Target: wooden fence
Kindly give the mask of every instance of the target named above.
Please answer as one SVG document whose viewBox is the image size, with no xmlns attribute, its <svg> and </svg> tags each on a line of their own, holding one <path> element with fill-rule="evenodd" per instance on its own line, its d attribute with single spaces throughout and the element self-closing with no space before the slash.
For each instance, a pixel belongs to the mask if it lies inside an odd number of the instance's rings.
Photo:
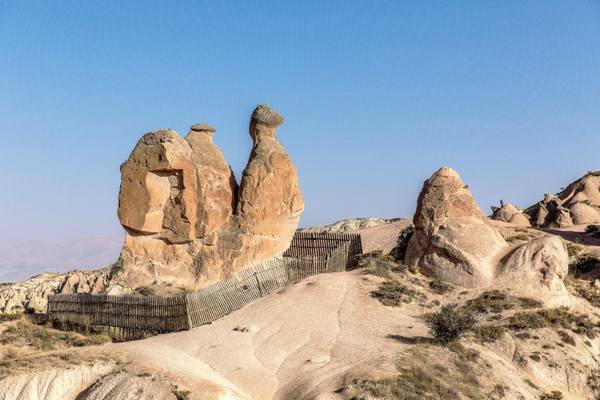
<svg viewBox="0 0 600 400">
<path fill-rule="evenodd" d="M 300 258 L 308 256 L 321 258 L 321 262 L 325 262 L 332 251 L 346 245 L 346 260 L 345 258 L 346 268 L 350 268 L 354 260 L 355 256 L 362 253 L 362 246 L 361 239 L 359 234 L 317 233 L 305 232 L 297 231 L 288 250 L 284 253 L 284 257 L 293 257 Z"/>
<path fill-rule="evenodd" d="M 50 319 L 87 326 L 98 326 L 107 327 L 110 334 L 118 340 L 128 340 L 138 338 L 148 334 L 171 332 L 188 329 L 214 321 L 240 308 L 254 300 L 294 283 L 309 276 L 329 272 L 340 272 L 346 270 L 349 263 L 360 248 L 360 236 L 356 245 L 356 238 L 338 238 L 334 246 L 334 238 L 328 237 L 322 242 L 313 235 L 302 234 L 300 239 L 296 243 L 298 250 L 295 257 L 287 255 L 247 269 L 235 276 L 189 294 L 179 296 L 165 297 L 131 295 L 121 296 L 82 294 L 56 294 L 48 297 L 48 315 Z M 328 251 L 322 251 L 326 247 Z"/>
</svg>

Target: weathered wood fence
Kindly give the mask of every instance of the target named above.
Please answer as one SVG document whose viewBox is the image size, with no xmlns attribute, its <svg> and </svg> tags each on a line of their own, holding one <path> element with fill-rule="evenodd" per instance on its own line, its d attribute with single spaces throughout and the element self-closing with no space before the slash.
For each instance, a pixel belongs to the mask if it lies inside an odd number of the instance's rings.
<svg viewBox="0 0 600 400">
<path fill-rule="evenodd" d="M 356 255 L 361 252 L 360 236 L 354 235 L 310 234 L 298 232 L 295 237 L 291 247 L 282 258 L 277 258 L 244 270 L 239 274 L 192 293 L 179 296 L 165 297 L 130 295 L 123 296 L 80 294 L 56 294 L 48 297 L 48 318 L 65 323 L 73 323 L 84 326 L 105 326 L 116 340 L 127 340 L 134 339 L 150 334 L 180 331 L 208 323 L 220 318 L 258 298 L 312 275 L 329 272 L 345 271 Z"/>
</svg>

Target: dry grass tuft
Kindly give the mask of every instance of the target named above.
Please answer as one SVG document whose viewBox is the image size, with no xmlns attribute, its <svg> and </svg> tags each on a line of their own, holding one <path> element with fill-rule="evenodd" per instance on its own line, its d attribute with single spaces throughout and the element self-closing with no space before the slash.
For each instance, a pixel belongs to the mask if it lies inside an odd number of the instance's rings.
<svg viewBox="0 0 600 400">
<path fill-rule="evenodd" d="M 399 306 L 403 303 L 410 303 L 416 298 L 423 299 L 425 296 L 421 293 L 411 288 L 396 280 L 387 280 L 379 285 L 378 289 L 372 292 L 371 295 L 379 300 L 383 304 L 387 306 Z"/>
<path fill-rule="evenodd" d="M 482 293 L 481 295 L 474 299 L 468 300 L 462 308 L 469 311 L 479 314 L 500 313 L 506 310 L 510 310 L 518 308 L 525 309 L 529 309 L 542 307 L 542 303 L 532 298 L 511 296 L 506 293 L 499 290 L 491 290 Z"/>
<path fill-rule="evenodd" d="M 383 255 L 381 251 L 375 251 L 362 255 L 357 262 L 357 268 L 365 268 L 365 273 L 388 279 L 391 278 L 392 272 L 403 272 L 407 269 L 395 260 L 393 256 L 389 255 Z"/>
</svg>

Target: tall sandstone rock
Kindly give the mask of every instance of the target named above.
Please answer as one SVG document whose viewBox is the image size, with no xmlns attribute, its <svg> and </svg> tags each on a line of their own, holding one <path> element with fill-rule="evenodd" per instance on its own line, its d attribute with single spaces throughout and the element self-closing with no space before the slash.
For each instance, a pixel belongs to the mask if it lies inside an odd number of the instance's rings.
<svg viewBox="0 0 600 400">
<path fill-rule="evenodd" d="M 121 168 L 122 179 L 119 197 L 119 219 L 126 232 L 125 242 L 121 254 L 122 268 L 112 281 L 128 290 L 150 285 L 190 289 L 201 287 L 234 274 L 244 268 L 282 254 L 289 246 L 304 206 L 296 171 L 285 150 L 277 141 L 275 129 L 284 119 L 268 106 L 258 106 L 251 117 L 250 130 L 254 145 L 239 189 L 232 171 L 218 147 L 211 141 L 216 129 L 204 124 L 195 124 L 184 139 L 172 130 L 159 130 L 144 135 Z"/>
<path fill-rule="evenodd" d="M 457 172 L 450 168 L 444 167 L 435 172 L 424 184 L 418 199 L 416 212 L 414 218 L 415 231 L 409 243 L 404 262 L 409 265 L 418 265 L 426 272 L 437 276 L 447 281 L 466 287 L 485 285 L 491 281 L 495 273 L 495 258 L 508 246 L 499 232 L 492 226 L 476 203 L 469 189 L 463 182 Z"/>
</svg>

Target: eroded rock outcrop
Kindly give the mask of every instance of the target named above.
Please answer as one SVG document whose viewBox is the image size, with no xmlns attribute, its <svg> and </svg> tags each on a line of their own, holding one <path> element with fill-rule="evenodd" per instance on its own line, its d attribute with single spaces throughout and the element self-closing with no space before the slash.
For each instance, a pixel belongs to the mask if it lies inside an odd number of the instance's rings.
<svg viewBox="0 0 600 400">
<path fill-rule="evenodd" d="M 525 212 L 529 215 L 533 225 L 537 227 L 552 228 L 562 228 L 574 225 L 600 223 L 600 171 L 590 171 L 585 175 L 569 185 L 557 195 L 546 194 L 543 200 L 525 210 Z"/>
<path fill-rule="evenodd" d="M 13 314 L 19 312 L 46 313 L 47 299 L 50 294 L 59 293 L 97 293 L 105 291 L 108 287 L 111 273 L 111 267 L 106 267 L 101 269 L 93 271 L 81 271 L 77 270 L 64 273 L 44 273 L 33 277 L 23 282 L 7 285 L 0 288 L 0 313 L 7 314 Z"/>
<path fill-rule="evenodd" d="M 490 224 L 477 205 L 471 193 L 455 171 L 449 168 L 441 168 L 426 181 L 420 194 L 414 219 L 415 231 L 410 240 L 404 261 L 409 265 L 417 265 L 427 274 L 434 275 L 454 284 L 467 287 L 481 287 L 506 288 L 524 295 L 532 295 L 549 303 L 558 304 L 567 304 L 569 297 L 563 282 L 568 270 L 568 256 L 565 244 L 560 237 L 547 235 L 512 248 L 506 243 L 497 229 Z M 502 209 L 495 210 L 498 218 L 511 220 L 519 210 L 511 206 L 503 205 Z"/>
<path fill-rule="evenodd" d="M 419 266 L 426 272 L 434 274 L 447 281 L 464 286 L 470 287 L 487 284 L 493 279 L 495 272 L 495 257 L 507 248 L 507 244 L 498 231 L 492 226 L 476 203 L 469 189 L 462 181 L 458 173 L 450 168 L 441 168 L 426 181 L 419 196 L 414 220 L 415 230 L 409 243 L 405 259 L 406 264 Z"/>
<path fill-rule="evenodd" d="M 543 299 L 548 303 L 559 305 L 567 304 L 569 296 L 563 280 L 567 276 L 569 259 L 566 245 L 562 239 L 556 236 L 544 236 L 518 246 L 501 261 L 498 268 L 497 285 L 509 287 L 516 293 L 537 298 Z"/>
<path fill-rule="evenodd" d="M 170 130 L 159 130 L 144 135 L 121 168 L 122 178 L 119 200 L 119 218 L 126 231 L 125 243 L 121 253 L 122 269 L 114 282 L 130 289 L 148 285 L 170 286 L 189 289 L 197 288 L 235 273 L 248 266 L 282 254 L 289 245 L 304 207 L 295 169 L 287 153 L 276 137 L 276 128 L 284 119 L 268 106 L 261 105 L 255 109 L 250 122 L 250 134 L 254 143 L 239 189 L 232 171 L 218 147 L 211 141 L 216 129 L 204 124 L 195 124 L 185 138 Z"/>
<path fill-rule="evenodd" d="M 531 226 L 528 215 L 523 213 L 520 209 L 509 203 L 504 203 L 502 200 L 500 203 L 500 207 L 496 207 L 492 206 L 492 214 L 491 218 L 494 220 L 497 220 L 509 223 L 518 226 L 527 227 Z"/>
</svg>

